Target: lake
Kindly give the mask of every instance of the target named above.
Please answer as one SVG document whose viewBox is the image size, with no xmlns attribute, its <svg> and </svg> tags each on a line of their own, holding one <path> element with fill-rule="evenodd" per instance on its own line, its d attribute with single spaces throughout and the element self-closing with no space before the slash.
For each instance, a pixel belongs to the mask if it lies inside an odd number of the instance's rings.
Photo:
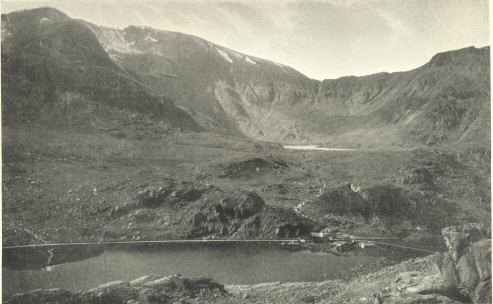
<svg viewBox="0 0 493 304">
<path fill-rule="evenodd" d="M 329 151 L 353 151 L 356 149 L 346 148 L 331 148 L 321 147 L 314 145 L 284 145 L 283 147 L 284 149 L 301 150 L 310 150 Z"/>
<path fill-rule="evenodd" d="M 376 261 L 378 257 L 361 255 L 339 256 L 323 253 L 316 253 L 287 246 L 273 245 L 242 244 L 182 245 L 176 246 L 140 246 L 128 248 L 106 248 L 103 254 L 78 261 L 69 262 L 49 267 L 49 271 L 45 270 L 17 270 L 3 267 L 3 291 L 5 296 L 40 288 L 62 288 L 70 290 L 86 290 L 109 281 L 120 280 L 128 281 L 144 275 L 156 275 L 163 276 L 179 273 L 187 277 L 196 277 L 203 276 L 210 277 L 224 284 L 249 284 L 280 281 L 286 282 L 305 281 L 315 281 L 346 278 L 351 274 L 351 268 Z"/>
</svg>

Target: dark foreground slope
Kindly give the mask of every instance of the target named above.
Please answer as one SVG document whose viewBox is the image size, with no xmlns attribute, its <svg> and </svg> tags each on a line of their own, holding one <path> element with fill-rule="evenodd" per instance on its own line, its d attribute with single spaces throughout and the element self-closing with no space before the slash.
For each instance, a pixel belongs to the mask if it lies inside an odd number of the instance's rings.
<svg viewBox="0 0 493 304">
<path fill-rule="evenodd" d="M 63 130 L 72 128 L 81 131 L 103 132 L 119 125 L 119 120 L 130 122 L 139 118 L 151 120 L 162 129 L 171 128 L 198 129 L 192 119 L 169 100 L 158 96 L 116 65 L 108 56 L 91 31 L 83 24 L 54 9 L 41 8 L 32 10 L 16 12 L 2 16 L 2 104 L 3 124 L 9 126 L 40 126 Z"/>
</svg>

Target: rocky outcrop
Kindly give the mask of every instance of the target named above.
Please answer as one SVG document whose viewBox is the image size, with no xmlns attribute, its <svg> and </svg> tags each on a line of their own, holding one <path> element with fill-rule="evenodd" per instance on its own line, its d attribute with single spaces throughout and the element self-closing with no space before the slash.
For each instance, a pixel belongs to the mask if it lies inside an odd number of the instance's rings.
<svg viewBox="0 0 493 304">
<path fill-rule="evenodd" d="M 462 255 L 463 256 L 466 250 L 470 247 L 472 243 L 490 237 L 491 232 L 485 225 L 481 224 L 474 223 L 464 224 L 465 225 L 447 227 L 442 230 L 442 234 L 444 238 L 446 245 L 449 250 L 450 255 L 456 264 Z"/>
<path fill-rule="evenodd" d="M 56 288 L 54 289 L 39 289 L 35 290 L 25 293 L 15 295 L 9 299 L 5 303 L 14 304 L 41 303 L 52 304 L 58 303 L 77 304 L 81 302 L 80 295 L 72 293 L 66 290 Z"/>
<path fill-rule="evenodd" d="M 434 189 L 435 186 L 432 173 L 426 168 L 421 167 L 419 168 L 401 168 L 398 173 L 399 173 L 398 182 L 404 185 L 417 185 L 420 189 L 427 190 Z"/>
<path fill-rule="evenodd" d="M 274 170 L 280 170 L 288 167 L 285 161 L 274 159 L 255 158 L 251 159 L 233 162 L 228 165 L 219 173 L 218 177 L 228 178 L 232 178 L 249 177 L 259 175 Z"/>
<path fill-rule="evenodd" d="M 132 201 L 112 207 L 106 214 L 110 217 L 114 217 L 123 215 L 135 211 L 131 216 L 138 217 L 152 217 L 152 214 L 142 209 L 157 208 L 166 205 L 173 205 L 179 203 L 187 203 L 195 201 L 201 198 L 203 194 L 212 189 L 211 188 L 203 185 L 193 185 L 189 183 L 173 183 L 169 182 L 159 186 L 150 186 L 138 192 Z"/>
<path fill-rule="evenodd" d="M 161 238 L 179 239 L 200 238 L 233 238 L 237 239 L 254 238 L 282 238 L 299 237 L 309 234 L 315 223 L 310 219 L 299 215 L 293 211 L 283 208 L 277 208 L 267 205 L 263 198 L 253 191 L 227 189 L 227 190 L 208 184 L 172 181 L 150 186 L 146 185 L 142 190 L 138 191 L 132 200 L 108 209 L 103 209 L 98 215 L 110 222 L 115 229 L 105 230 L 105 238 L 109 240 L 122 239 L 156 239 L 156 232 L 148 229 L 149 224 L 160 225 Z"/>
<path fill-rule="evenodd" d="M 409 201 L 403 189 L 390 185 L 377 185 L 370 187 L 361 189 L 353 187 L 349 184 L 345 184 L 338 187 L 327 189 L 312 202 L 304 205 L 303 211 L 314 217 L 322 217 L 327 214 L 345 216 L 353 216 L 351 215 L 361 216 L 366 219 L 370 219 L 376 217 L 390 220 L 399 219 L 404 217 L 411 218 L 414 213 L 413 206 Z"/>
<path fill-rule="evenodd" d="M 489 229 L 480 224 L 465 224 L 463 225 L 443 228 L 442 233 L 449 251 L 435 254 L 432 258 L 435 264 L 435 272 L 412 272 L 402 273 L 395 279 L 393 284 L 381 292 L 377 298 L 378 303 L 491 303 L 491 237 Z"/>
<path fill-rule="evenodd" d="M 491 302 L 491 237 L 490 231 L 486 226 L 479 224 L 467 224 L 459 226 L 444 228 L 442 232 L 449 250 L 447 253 L 443 253 L 443 258 L 451 262 L 446 264 L 442 262 L 441 273 L 448 278 L 448 280 L 457 284 L 457 286 L 463 289 L 463 293 L 475 303 L 487 303 Z"/>
<path fill-rule="evenodd" d="M 265 204 L 264 200 L 254 192 L 234 192 L 227 195 L 219 191 L 214 191 L 209 193 L 205 196 L 202 204 L 198 205 L 191 205 L 182 211 L 183 217 L 181 224 L 184 231 L 187 231 L 187 237 L 230 237 L 238 239 L 263 237 L 264 238 L 282 238 L 297 237 L 306 235 L 311 231 L 313 224 L 310 220 L 302 218 L 291 211 L 279 208 L 274 208 Z"/>
<path fill-rule="evenodd" d="M 175 302 L 187 299 L 223 296 L 226 292 L 223 285 L 218 283 L 211 279 L 205 278 L 190 279 L 177 275 L 163 277 L 145 276 L 129 282 L 119 281 L 109 282 L 84 292 L 72 292 L 60 289 L 42 289 L 36 290 L 26 293 L 15 295 L 6 301 L 10 304 L 39 303 L 82 303 L 93 304 L 124 303 L 143 304 Z"/>
</svg>

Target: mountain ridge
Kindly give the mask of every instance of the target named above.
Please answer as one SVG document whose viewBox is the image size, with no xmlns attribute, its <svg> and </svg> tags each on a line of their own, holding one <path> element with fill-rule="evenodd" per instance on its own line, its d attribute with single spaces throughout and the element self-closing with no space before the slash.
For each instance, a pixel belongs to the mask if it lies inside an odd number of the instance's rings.
<svg viewBox="0 0 493 304">
<path fill-rule="evenodd" d="M 189 115 L 203 128 L 217 133 L 248 137 L 266 141 L 299 143 L 310 142 L 355 146 L 388 145 L 443 145 L 474 141 L 484 144 L 480 137 L 490 137 L 475 121 L 479 116 L 483 125 L 489 111 L 489 46 L 480 48 L 470 47 L 457 50 L 437 53 L 426 63 L 412 70 L 390 73 L 382 72 L 364 76 L 346 76 L 334 79 L 315 80 L 290 67 L 229 49 L 196 36 L 146 27 L 128 26 L 122 29 L 103 27 L 81 20 L 77 20 L 94 34 L 100 46 L 123 75 L 127 75 L 152 95 L 172 100 L 176 106 Z M 38 15 L 60 15 L 62 19 L 69 17 L 55 9 L 44 8 L 34 12 Z M 2 23 L 2 32 L 7 27 Z"/>
<path fill-rule="evenodd" d="M 2 16 L 2 74 L 4 78 L 2 94 L 5 123 L 16 124 L 27 121 L 41 121 L 42 125 L 50 124 L 54 121 L 60 122 L 69 117 L 56 117 L 55 113 L 62 116 L 66 114 L 84 115 L 78 118 L 83 124 L 80 130 L 92 128 L 85 120 L 89 120 L 93 126 L 99 118 L 110 122 L 116 110 L 138 112 L 160 121 L 164 120 L 171 125 L 193 129 L 197 129 L 195 124 L 187 114 L 174 106 L 172 101 L 155 95 L 147 88 L 138 83 L 129 73 L 119 68 L 110 58 L 91 31 L 83 24 L 54 9 L 40 7 L 40 9 L 21 11 Z M 79 113 L 70 108 L 77 103 Z"/>
</svg>

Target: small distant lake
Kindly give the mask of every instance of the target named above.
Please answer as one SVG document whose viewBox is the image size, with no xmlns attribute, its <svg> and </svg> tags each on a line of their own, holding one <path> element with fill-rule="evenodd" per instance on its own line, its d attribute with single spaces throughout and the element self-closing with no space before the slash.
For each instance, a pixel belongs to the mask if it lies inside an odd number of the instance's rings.
<svg viewBox="0 0 493 304">
<path fill-rule="evenodd" d="M 70 290 L 86 290 L 109 281 L 120 280 L 128 281 L 144 275 L 154 275 L 163 276 L 179 273 L 187 277 L 196 277 L 203 276 L 210 277 L 224 284 L 250 284 L 280 281 L 286 282 L 305 281 L 314 281 L 347 278 L 351 272 L 351 268 L 376 261 L 378 257 L 361 255 L 339 256 L 323 253 L 314 253 L 307 250 L 294 250 L 288 246 L 273 245 L 231 244 L 220 244 L 211 245 L 202 244 L 190 246 L 142 246 L 127 248 L 105 248 L 103 254 L 82 260 L 50 266 L 48 270 L 16 270 L 3 266 L 3 291 L 6 296 L 39 288 L 62 288 Z"/>
<path fill-rule="evenodd" d="M 334 148 L 320 147 L 316 145 L 284 145 L 283 147 L 284 149 L 301 150 L 311 150 L 330 151 L 354 151 L 357 149 L 345 148 Z"/>
</svg>

